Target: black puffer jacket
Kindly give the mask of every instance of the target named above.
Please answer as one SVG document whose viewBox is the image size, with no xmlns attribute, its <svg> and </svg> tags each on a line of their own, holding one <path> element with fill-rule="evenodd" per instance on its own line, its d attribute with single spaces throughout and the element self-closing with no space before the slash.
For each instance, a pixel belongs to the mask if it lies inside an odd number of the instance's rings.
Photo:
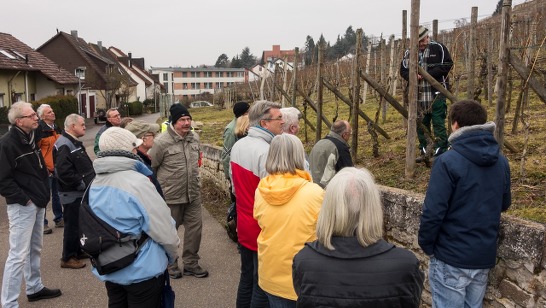
<svg viewBox="0 0 546 308">
<path fill-rule="evenodd" d="M 40 150 L 36 142 L 34 151 L 28 141 L 17 128 L 13 127 L 5 134 L 0 139 L 0 194 L 6 198 L 6 204 L 16 204 L 26 205 L 30 199 L 38 207 L 45 208 L 50 199 L 50 189 L 48 179 L 49 174 Z"/>
<path fill-rule="evenodd" d="M 367 247 L 362 247 L 355 237 L 346 238 L 342 237 L 335 237 L 331 240 L 335 250 L 330 251 L 318 242 L 306 243 L 305 247 L 295 256 L 293 264 L 293 277 L 294 287 L 298 297 L 297 303 L 299 307 L 419 307 L 424 276 L 419 267 L 419 262 L 413 253 L 407 250 L 399 248 L 383 240 Z"/>
</svg>

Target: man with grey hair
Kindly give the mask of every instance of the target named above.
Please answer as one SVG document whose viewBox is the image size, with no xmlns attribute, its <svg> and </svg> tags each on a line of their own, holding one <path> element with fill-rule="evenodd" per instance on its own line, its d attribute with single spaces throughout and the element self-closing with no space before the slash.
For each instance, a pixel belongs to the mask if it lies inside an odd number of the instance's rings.
<svg viewBox="0 0 546 308">
<path fill-rule="evenodd" d="M 254 197 L 259 181 L 267 175 L 265 165 L 270 144 L 274 136 L 282 134 L 282 127 L 284 123 L 280 104 L 268 101 L 257 101 L 249 108 L 249 118 L 250 126 L 247 137 L 238 140 L 231 150 L 230 173 L 236 198 L 237 224 L 237 232 L 240 250 L 241 262 L 241 272 L 236 303 L 236 307 L 265 307 L 268 303 L 266 293 L 258 286 L 257 255 L 257 238 L 261 230 L 257 222 L 253 217 Z"/>
<path fill-rule="evenodd" d="M 286 133 L 291 134 L 296 136 L 299 131 L 300 127 L 299 125 L 299 121 L 302 117 L 301 113 L 297 108 L 293 107 L 284 107 L 286 108 L 281 108 L 281 114 L 282 112 L 284 122 L 283 127 L 283 132 Z"/>
<path fill-rule="evenodd" d="M 56 141 L 61 136 L 61 130 L 55 123 L 56 116 L 50 105 L 46 104 L 42 104 L 37 109 L 37 114 L 40 119 L 38 128 L 36 130 L 36 139 L 43 155 L 49 174 L 49 182 L 51 189 L 51 200 L 55 226 L 59 228 L 64 226 L 63 219 L 63 210 L 58 195 L 57 183 L 54 177 L 53 149 Z M 44 216 L 44 234 L 51 234 L 53 230 L 49 227 L 47 218 Z"/>
<path fill-rule="evenodd" d="M 106 111 L 106 122 L 104 126 L 100 128 L 95 137 L 94 150 L 95 155 L 97 155 L 100 149 L 99 148 L 99 140 L 102 133 L 106 130 L 111 127 L 120 127 L 122 119 L 119 110 L 116 108 L 111 108 Z"/>
<path fill-rule="evenodd" d="M 353 163 L 349 149 L 348 141 L 352 133 L 352 129 L 348 121 L 342 120 L 338 120 L 333 124 L 329 133 L 326 137 L 317 142 L 312 149 L 309 158 L 310 169 L 313 181 L 324 188 L 337 172 L 346 167 L 352 167 Z"/>
<path fill-rule="evenodd" d="M 48 170 L 35 137 L 35 130 L 38 126 L 38 115 L 34 111 L 31 104 L 26 102 L 16 102 L 9 108 L 8 119 L 12 128 L 0 138 L 0 194 L 6 199 L 9 228 L 9 250 L 4 269 L 1 296 L 1 307 L 18 307 L 17 300 L 21 290 L 21 284 L 24 276 L 28 301 L 34 301 L 57 297 L 63 293 L 58 289 L 48 289 L 43 285 L 40 272 L 41 254 L 43 239 L 43 220 L 45 208 L 50 198 L 50 190 L 48 180 Z"/>
<path fill-rule="evenodd" d="M 85 147 L 79 138 L 84 136 L 86 130 L 85 121 L 82 116 L 75 114 L 71 114 L 66 117 L 64 125 L 64 131 L 56 143 L 53 155 L 55 164 L 55 172 L 58 184 L 60 199 L 64 209 L 64 217 L 65 225 L 63 239 L 63 247 L 60 267 L 64 268 L 77 269 L 85 267 L 86 264 L 77 258 L 81 255 L 79 239 L 79 216 L 80 204 L 84 193 L 94 177 L 95 173 L 92 162 L 87 153 Z"/>
</svg>

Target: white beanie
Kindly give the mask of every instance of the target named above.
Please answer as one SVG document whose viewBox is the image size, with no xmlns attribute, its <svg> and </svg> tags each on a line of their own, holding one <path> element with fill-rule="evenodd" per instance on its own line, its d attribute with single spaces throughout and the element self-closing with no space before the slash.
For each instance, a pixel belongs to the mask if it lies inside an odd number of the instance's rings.
<svg viewBox="0 0 546 308">
<path fill-rule="evenodd" d="M 110 127 L 103 132 L 100 137 L 99 142 L 99 147 L 100 151 L 119 150 L 130 152 L 135 148 L 141 145 L 143 141 L 137 138 L 134 134 L 127 130 L 119 127 Z"/>
</svg>

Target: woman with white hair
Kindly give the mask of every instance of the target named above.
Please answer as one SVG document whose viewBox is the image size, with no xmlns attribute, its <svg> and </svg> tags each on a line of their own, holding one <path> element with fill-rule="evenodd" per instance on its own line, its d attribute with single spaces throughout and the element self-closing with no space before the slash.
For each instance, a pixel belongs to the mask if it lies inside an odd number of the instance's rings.
<svg viewBox="0 0 546 308">
<path fill-rule="evenodd" d="M 256 191 L 253 215 L 262 230 L 257 238 L 258 248 L 258 271 L 259 285 L 267 294 L 269 301 L 270 307 L 296 307 L 297 296 L 292 283 L 292 261 L 295 254 L 303 247 L 306 242 L 313 241 L 316 237 L 315 230 L 324 192 L 321 187 L 313 183 L 310 174 L 304 170 L 305 157 L 303 145 L 296 136 L 288 134 L 282 134 L 274 137 L 270 146 L 265 166 L 269 175 L 261 180 Z"/>
<path fill-rule="evenodd" d="M 357 169 L 353 167 L 346 167 L 336 174 L 327 186 L 322 207 L 317 224 L 317 240 L 307 244 L 295 257 L 293 263 L 293 282 L 298 298 L 298 307 L 419 307 L 424 277 L 419 268 L 419 262 L 413 253 L 405 249 L 399 248 L 383 240 L 383 214 L 380 194 L 372 175 L 365 169 Z"/>
</svg>

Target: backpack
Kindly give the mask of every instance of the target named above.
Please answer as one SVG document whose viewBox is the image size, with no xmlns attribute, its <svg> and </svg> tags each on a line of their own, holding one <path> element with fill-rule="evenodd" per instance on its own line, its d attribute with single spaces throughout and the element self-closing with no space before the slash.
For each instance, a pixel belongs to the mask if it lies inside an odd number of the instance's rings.
<svg viewBox="0 0 546 308">
<path fill-rule="evenodd" d="M 109 274 L 124 268 L 131 264 L 135 259 L 141 247 L 149 237 L 144 231 L 140 237 L 118 231 L 100 218 L 95 214 L 89 205 L 88 196 L 88 192 L 91 184 L 89 184 L 82 198 L 81 205 L 79 211 L 79 226 L 80 248 L 85 254 L 89 256 L 91 263 L 100 275 Z"/>
<path fill-rule="evenodd" d="M 230 239 L 237 243 L 238 242 L 237 229 L 237 221 L 236 206 L 234 201 L 230 206 L 227 212 L 227 217 L 226 221 L 225 228 Z"/>
</svg>

